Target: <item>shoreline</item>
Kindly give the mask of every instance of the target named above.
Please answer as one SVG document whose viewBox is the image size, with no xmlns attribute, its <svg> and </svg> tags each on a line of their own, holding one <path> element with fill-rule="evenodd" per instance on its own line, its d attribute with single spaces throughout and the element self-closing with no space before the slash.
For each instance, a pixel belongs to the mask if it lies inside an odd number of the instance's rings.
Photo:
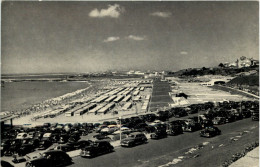
<svg viewBox="0 0 260 167">
<path fill-rule="evenodd" d="M 83 92 L 91 87 L 91 82 L 87 81 L 66 81 L 66 83 L 62 82 L 63 81 L 59 81 L 56 83 L 61 83 L 62 88 L 52 95 L 51 94 L 51 93 L 45 95 L 47 96 L 44 100 L 44 97 L 39 98 L 39 100 L 35 100 L 35 102 L 30 102 L 31 98 L 24 102 L 20 102 L 20 104 L 15 105 L 9 109 L 5 109 L 1 108 L 1 112 L 10 112 L 14 113 L 19 112 L 26 112 L 30 111 L 32 107 L 36 107 L 38 106 L 40 107 L 43 103 L 54 100 L 59 100 L 59 98 L 70 98 L 65 96 L 76 96 L 74 95 L 81 93 L 78 91 L 83 91 Z M 48 83 L 52 85 L 51 83 L 54 83 L 54 85 L 56 81 L 50 82 L 41 81 L 37 81 L 37 82 L 30 82 L 34 84 L 33 85 L 34 87 L 36 83 L 36 88 L 31 89 L 30 87 L 28 90 L 28 91 L 32 91 L 31 92 L 36 90 L 36 97 L 38 96 L 37 93 L 40 95 L 41 91 L 45 91 L 44 90 L 41 86 L 43 85 L 39 85 L 39 90 L 42 90 L 38 92 L 37 91 L 37 85 L 38 83 L 41 84 Z M 13 91 L 11 86 L 9 85 L 11 87 L 5 90 L 2 90 L 6 88 L 1 88 L 2 96 L 3 98 L 3 95 L 7 95 L 8 91 Z M 67 92 L 65 91 L 69 91 L 65 89 L 63 89 L 69 86 L 73 89 L 73 87 L 77 86 L 78 87 L 77 89 L 73 91 Z M 23 90 L 24 94 L 27 90 L 26 86 L 22 85 L 20 89 Z M 7 97 L 6 96 L 6 100 L 10 99 L 13 96 L 12 93 L 16 93 L 16 89 L 14 92 L 11 92 L 11 96 Z M 54 91 L 58 89 L 57 85 L 55 85 L 50 89 Z M 72 83 L 81 83 L 83 84 L 78 84 L 70 86 L 70 84 L 74 84 Z M 63 94 L 57 96 L 57 95 L 54 94 L 60 94 L 61 92 L 65 92 L 67 93 L 61 93 Z M 23 100 L 22 96 L 21 98 L 20 96 L 19 98 Z M 23 82 L 28 82 L 29 81 L 25 81 Z M 5 105 L 8 106 L 8 103 Z M 21 83 L 23 83 L 22 82 L 18 82 Z M 25 96 L 27 94 L 23 95 Z M 28 100 L 28 104 L 27 102 Z"/>
</svg>

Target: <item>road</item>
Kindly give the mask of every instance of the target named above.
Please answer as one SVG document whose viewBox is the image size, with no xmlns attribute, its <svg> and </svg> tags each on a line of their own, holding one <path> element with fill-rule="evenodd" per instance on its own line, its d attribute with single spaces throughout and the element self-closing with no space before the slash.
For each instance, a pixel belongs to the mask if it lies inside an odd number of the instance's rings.
<svg viewBox="0 0 260 167">
<path fill-rule="evenodd" d="M 86 166 L 93 167 L 115 167 L 120 166 L 128 167 L 139 166 L 143 167 L 164 166 L 173 166 L 173 164 L 179 164 L 176 166 L 219 166 L 226 160 L 230 159 L 232 155 L 244 149 L 246 145 L 259 140 L 259 122 L 253 121 L 249 118 L 231 123 L 217 126 L 222 130 L 222 135 L 211 138 L 203 138 L 199 136 L 199 131 L 191 133 L 187 132 L 181 135 L 175 136 L 169 136 L 166 138 L 159 140 L 151 140 L 146 144 L 145 144 L 131 148 L 123 148 L 119 147 L 115 149 L 115 152 L 99 156 L 91 159 L 79 157 L 73 158 L 74 164 L 70 165 L 72 167 Z"/>
</svg>

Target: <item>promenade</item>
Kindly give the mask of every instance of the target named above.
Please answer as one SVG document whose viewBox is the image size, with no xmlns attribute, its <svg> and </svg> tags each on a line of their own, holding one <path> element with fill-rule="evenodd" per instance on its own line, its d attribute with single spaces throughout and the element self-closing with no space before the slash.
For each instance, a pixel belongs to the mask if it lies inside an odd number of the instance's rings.
<svg viewBox="0 0 260 167">
<path fill-rule="evenodd" d="M 253 150 L 249 152 L 243 157 L 231 164 L 230 167 L 259 167 L 259 147 L 258 147 Z"/>
</svg>

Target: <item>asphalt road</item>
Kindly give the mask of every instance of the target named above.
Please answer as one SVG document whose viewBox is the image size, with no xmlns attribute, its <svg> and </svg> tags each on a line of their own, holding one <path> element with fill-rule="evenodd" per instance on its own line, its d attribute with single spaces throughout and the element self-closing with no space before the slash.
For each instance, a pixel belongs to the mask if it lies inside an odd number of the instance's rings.
<svg viewBox="0 0 260 167">
<path fill-rule="evenodd" d="M 187 132 L 177 136 L 169 136 L 166 138 L 159 140 L 149 140 L 147 144 L 140 145 L 132 148 L 123 148 L 119 147 L 115 149 L 115 152 L 99 156 L 91 159 L 79 157 L 73 158 L 74 164 L 70 165 L 72 167 L 76 166 L 103 167 L 122 167 L 143 166 L 147 167 L 160 166 L 173 166 L 173 164 L 179 164 L 176 166 L 219 166 L 226 160 L 230 159 L 233 154 L 245 148 L 247 144 L 254 142 L 259 140 L 259 122 L 253 121 L 249 118 L 231 123 L 217 126 L 222 130 L 222 135 L 211 138 L 203 138 L 199 136 L 199 131 L 191 133 Z M 189 149 L 191 153 L 188 153 Z"/>
</svg>

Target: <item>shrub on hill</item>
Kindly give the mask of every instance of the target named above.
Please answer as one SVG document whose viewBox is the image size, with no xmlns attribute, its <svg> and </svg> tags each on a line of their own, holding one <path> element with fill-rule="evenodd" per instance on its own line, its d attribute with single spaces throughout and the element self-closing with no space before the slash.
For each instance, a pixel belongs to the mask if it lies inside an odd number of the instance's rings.
<svg viewBox="0 0 260 167">
<path fill-rule="evenodd" d="M 244 85 L 255 86 L 259 86 L 259 75 L 251 75 L 249 76 L 240 76 L 233 79 L 226 84 L 230 85 L 228 84 L 235 85 Z"/>
</svg>

